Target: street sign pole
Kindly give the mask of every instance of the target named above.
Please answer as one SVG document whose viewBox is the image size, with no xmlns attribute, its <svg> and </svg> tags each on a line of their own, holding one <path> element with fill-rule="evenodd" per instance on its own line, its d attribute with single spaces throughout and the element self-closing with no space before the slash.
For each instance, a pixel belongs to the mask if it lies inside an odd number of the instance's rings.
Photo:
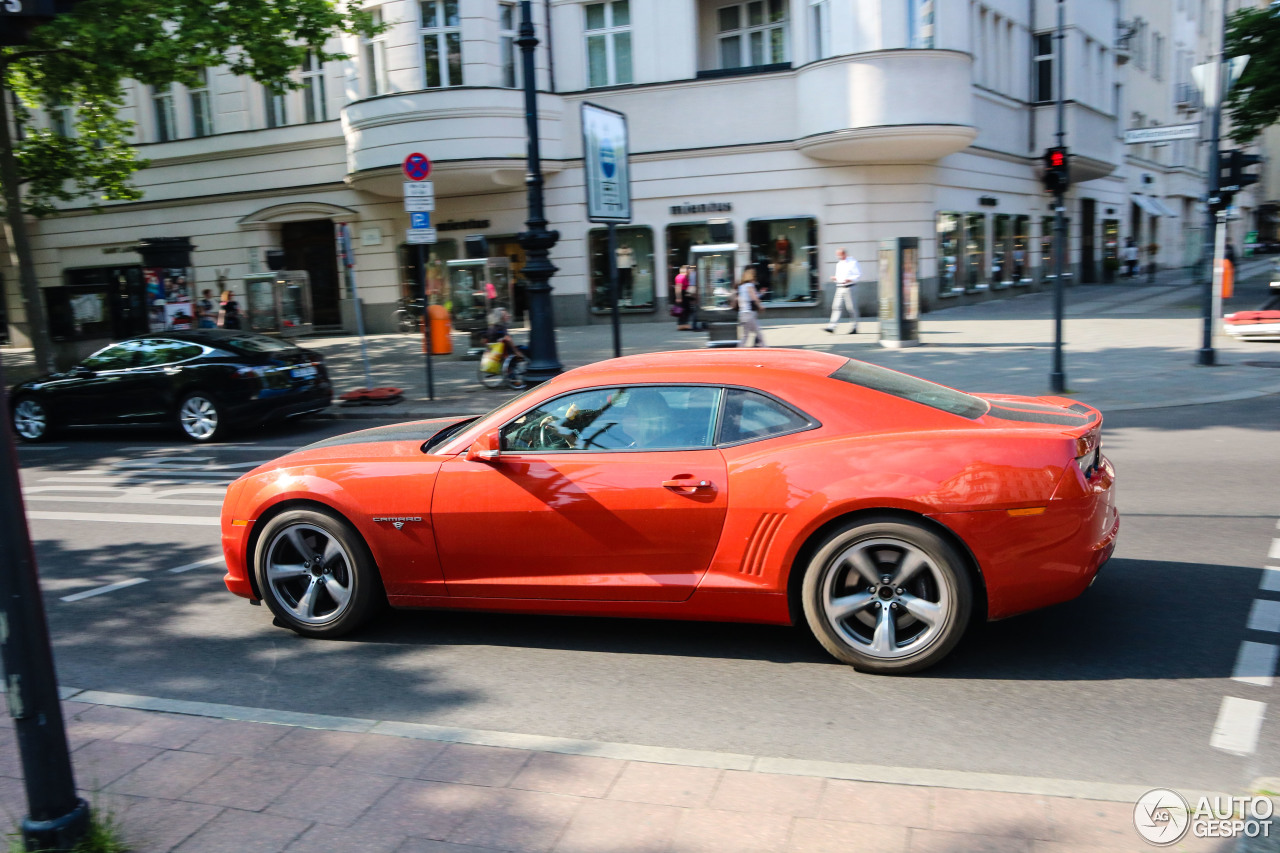
<svg viewBox="0 0 1280 853">
<path fill-rule="evenodd" d="M 631 207 L 629 161 L 629 146 L 626 115 L 589 103 L 582 103 L 581 108 L 583 159 L 588 221 L 606 224 L 610 303 L 615 357 L 622 356 L 617 259 L 617 224 L 631 222 Z"/>
<path fill-rule="evenodd" d="M 426 376 L 428 399 L 434 401 L 433 353 L 431 321 L 429 309 L 430 303 L 426 288 L 426 254 L 423 243 L 416 246 L 418 290 L 422 299 L 422 319 L 425 348 Z"/>
<path fill-rule="evenodd" d="M 434 401 L 433 346 L 430 311 L 430 300 L 427 292 L 426 261 L 424 245 L 437 243 L 436 231 L 430 224 L 435 205 L 433 182 L 426 180 L 432 172 L 432 163 L 426 155 L 415 152 L 406 156 L 402 169 L 407 180 L 404 184 L 404 208 L 410 215 L 410 228 L 406 236 L 407 242 L 416 246 L 417 270 L 417 290 L 422 300 L 422 316 L 426 380 L 428 399 Z"/>
<path fill-rule="evenodd" d="M 1067 249 L 1064 213 L 1065 199 L 1065 187 L 1060 184 L 1054 196 L 1055 208 L 1055 241 L 1054 326 L 1054 343 L 1053 364 L 1050 376 L 1050 386 L 1052 391 L 1059 394 L 1066 391 L 1066 379 L 1063 361 L 1064 263 Z M 1064 110 L 1065 62 L 1064 8 L 1062 0 L 1057 1 L 1057 31 L 1055 38 L 1057 47 L 1058 83 L 1056 95 L 1057 125 L 1057 144 L 1059 148 L 1065 147 Z"/>
<path fill-rule="evenodd" d="M 610 289 L 611 316 L 614 351 L 614 358 L 621 357 L 622 353 L 621 345 L 618 272 L 616 255 L 617 249 L 616 224 L 610 221 L 607 225 L 607 246 Z"/>
</svg>

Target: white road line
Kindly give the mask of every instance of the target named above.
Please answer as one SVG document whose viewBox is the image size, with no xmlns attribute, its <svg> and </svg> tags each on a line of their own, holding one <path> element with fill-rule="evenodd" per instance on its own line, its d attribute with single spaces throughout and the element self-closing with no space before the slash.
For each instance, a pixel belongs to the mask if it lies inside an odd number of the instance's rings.
<svg viewBox="0 0 1280 853">
<path fill-rule="evenodd" d="M 1252 604 L 1247 623 L 1247 627 L 1251 630 L 1274 632 L 1280 632 L 1280 601 L 1261 599 L 1255 599 Z"/>
<path fill-rule="evenodd" d="M 220 519 L 212 517 L 180 516 L 118 513 L 90 513 L 39 511 L 27 511 L 27 517 L 35 520 L 122 523 L 186 525 L 207 526 L 219 526 Z"/>
<path fill-rule="evenodd" d="M 195 562 L 174 568 L 169 569 L 168 572 L 173 573 L 183 573 L 198 568 L 210 565 L 224 563 L 224 556 L 220 556 Z"/>
<path fill-rule="evenodd" d="M 1245 641 L 1241 645 L 1231 679 L 1240 682 L 1268 688 L 1273 684 L 1280 647 L 1275 645 Z"/>
<path fill-rule="evenodd" d="M 36 501 L 54 501 L 64 503 L 92 503 L 101 505 L 110 504 L 128 504 L 151 505 L 221 507 L 223 500 L 206 500 L 178 499 L 158 496 L 146 497 L 113 496 L 107 495 L 95 496 L 49 495 L 33 495 L 27 494 L 23 496 L 27 502 Z"/>
<path fill-rule="evenodd" d="M 1264 566 L 1259 588 L 1264 591 L 1280 592 L 1280 566 Z"/>
<path fill-rule="evenodd" d="M 103 586 L 66 596 L 61 597 L 60 601 L 69 602 L 73 602 L 108 593 L 121 589 L 147 582 L 148 578 L 135 578 Z"/>
<path fill-rule="evenodd" d="M 1229 696 L 1224 696 L 1222 702 L 1211 740 L 1212 747 L 1237 755 L 1249 755 L 1255 751 L 1266 708 L 1266 703 Z"/>
<path fill-rule="evenodd" d="M 285 445 L 253 444 L 220 444 L 215 448 L 219 451 L 252 451 L 265 450 L 289 452 L 303 446 L 295 444 Z M 172 453 L 181 453 L 182 449 L 171 446 L 140 446 L 132 449 L 148 451 L 166 451 Z"/>
<path fill-rule="evenodd" d="M 1280 559 L 1280 536 L 1272 540 L 1271 546 L 1268 555 L 1268 559 Z"/>
</svg>

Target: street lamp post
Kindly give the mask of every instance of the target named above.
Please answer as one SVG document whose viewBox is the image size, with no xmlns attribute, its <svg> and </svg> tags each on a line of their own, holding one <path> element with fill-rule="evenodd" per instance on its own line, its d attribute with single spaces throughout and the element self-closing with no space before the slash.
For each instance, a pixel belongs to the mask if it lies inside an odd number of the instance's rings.
<svg viewBox="0 0 1280 853">
<path fill-rule="evenodd" d="M 1219 150 L 1220 145 L 1222 100 L 1224 95 L 1223 68 L 1227 22 L 1227 9 L 1224 1 L 1219 54 L 1213 59 L 1212 74 L 1208 75 L 1214 89 L 1212 96 L 1211 135 L 1208 162 L 1207 218 L 1204 251 L 1207 262 L 1204 266 L 1202 344 L 1197 355 L 1197 364 L 1212 367 L 1216 362 L 1216 354 L 1213 345 L 1215 268 L 1219 250 L 1218 240 L 1225 237 L 1226 210 L 1220 199 L 1221 169 Z"/>
<path fill-rule="evenodd" d="M 527 229 L 516 237 L 525 252 L 526 260 L 522 271 L 527 283 L 526 289 L 530 319 L 529 358 L 526 380 L 530 382 L 545 381 L 563 372 L 563 366 L 558 359 L 549 281 L 558 269 L 549 261 L 549 251 L 559 239 L 558 231 L 546 229 L 543 196 L 543 177 L 541 172 L 534 51 L 538 43 L 532 21 L 531 0 L 521 0 L 521 22 L 517 42 L 522 54 L 523 83 L 527 137 L 527 172 L 528 218 L 526 222 Z"/>
<path fill-rule="evenodd" d="M 1050 376 L 1050 386 L 1052 391 L 1059 394 L 1066 391 L 1066 380 L 1063 359 L 1064 269 L 1064 262 L 1067 249 L 1064 209 L 1065 182 L 1060 182 L 1054 194 L 1055 218 L 1054 228 L 1055 234 L 1054 332 L 1053 364 Z M 1058 75 L 1056 96 L 1057 145 L 1060 150 L 1065 150 L 1064 88 L 1065 84 L 1064 4 L 1063 0 L 1057 0 L 1057 30 L 1056 34 Z"/>
</svg>

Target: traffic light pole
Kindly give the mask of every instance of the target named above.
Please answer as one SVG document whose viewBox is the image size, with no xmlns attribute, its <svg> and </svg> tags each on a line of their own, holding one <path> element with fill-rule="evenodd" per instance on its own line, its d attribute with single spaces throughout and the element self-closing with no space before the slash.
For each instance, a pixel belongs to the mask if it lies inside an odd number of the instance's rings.
<svg viewBox="0 0 1280 853">
<path fill-rule="evenodd" d="M 1054 192 L 1055 226 L 1054 341 L 1053 366 L 1050 376 L 1050 388 L 1055 394 L 1066 392 L 1066 380 L 1063 358 L 1064 272 L 1066 249 L 1066 228 L 1064 214 L 1066 185 L 1059 181 Z M 1060 149 L 1065 147 L 1064 87 L 1065 83 L 1064 6 L 1063 0 L 1057 0 L 1057 31 L 1055 37 L 1057 44 L 1058 83 L 1056 95 L 1057 131 L 1057 145 Z"/>
<path fill-rule="evenodd" d="M 1213 342 L 1214 283 L 1219 249 L 1218 230 L 1222 228 L 1225 238 L 1226 210 L 1221 198 L 1221 165 L 1219 153 L 1223 88 L 1223 68 L 1227 15 L 1226 6 L 1224 2 L 1219 55 L 1214 60 L 1214 105 L 1211 118 L 1211 137 L 1209 146 L 1207 212 L 1204 254 L 1208 261 L 1204 274 L 1204 285 L 1202 295 L 1203 317 L 1202 344 L 1197 356 L 1197 364 L 1204 366 L 1214 366 L 1216 358 Z"/>
</svg>

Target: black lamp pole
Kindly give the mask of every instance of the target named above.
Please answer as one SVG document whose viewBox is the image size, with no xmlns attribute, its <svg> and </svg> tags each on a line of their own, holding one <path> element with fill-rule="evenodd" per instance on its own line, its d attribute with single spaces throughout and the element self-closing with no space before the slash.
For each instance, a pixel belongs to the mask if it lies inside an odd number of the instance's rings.
<svg viewBox="0 0 1280 853">
<path fill-rule="evenodd" d="M 1054 340 L 1053 363 L 1050 375 L 1050 388 L 1056 394 L 1064 393 L 1067 388 L 1063 357 L 1064 263 L 1068 247 L 1064 211 L 1066 186 L 1060 181 L 1054 197 L 1055 217 L 1054 224 L 1055 240 L 1055 277 L 1053 298 L 1054 312 Z M 1058 0 L 1057 7 L 1056 57 L 1058 76 L 1056 97 L 1057 145 L 1062 150 L 1065 143 L 1064 98 L 1065 74 L 1064 0 Z"/>
<path fill-rule="evenodd" d="M 538 41 L 533 26 L 530 0 L 521 0 L 521 23 L 516 44 L 521 48 L 527 134 L 527 172 L 528 218 L 526 222 L 527 230 L 516 236 L 527 257 L 522 271 L 527 283 L 526 289 L 530 322 L 529 351 L 530 360 L 525 379 L 530 382 L 546 381 L 563 372 L 563 367 L 558 358 L 549 280 L 558 269 L 549 261 L 549 250 L 559 239 L 559 231 L 547 230 L 543 198 L 543 178 L 541 169 L 534 53 Z"/>
<path fill-rule="evenodd" d="M 1204 266 L 1204 284 L 1202 290 L 1202 342 L 1197 354 L 1197 365 L 1213 366 L 1217 363 L 1213 341 L 1213 316 L 1215 268 L 1218 248 L 1217 241 L 1218 232 L 1225 229 L 1227 205 L 1223 203 L 1220 190 L 1221 178 L 1220 147 L 1222 102 L 1226 88 L 1222 79 L 1225 74 L 1225 41 L 1228 16 L 1226 4 L 1224 0 L 1219 53 L 1213 59 L 1215 67 L 1211 78 L 1216 88 L 1212 95 L 1214 102 L 1211 118 L 1211 133 L 1208 156 L 1207 220 L 1203 254 L 1208 261 Z"/>
</svg>

